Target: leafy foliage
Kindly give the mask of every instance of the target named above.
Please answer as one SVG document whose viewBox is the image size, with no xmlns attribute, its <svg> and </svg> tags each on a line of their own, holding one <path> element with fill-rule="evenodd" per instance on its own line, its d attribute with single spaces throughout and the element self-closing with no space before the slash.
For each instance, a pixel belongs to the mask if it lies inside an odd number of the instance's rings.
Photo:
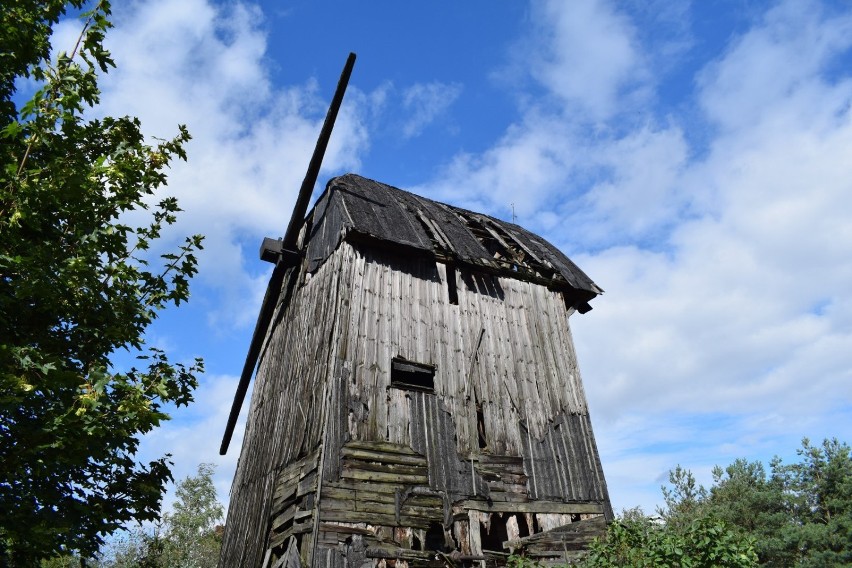
<svg viewBox="0 0 852 568">
<path fill-rule="evenodd" d="M 660 511 L 667 525 L 684 525 L 704 516 L 718 519 L 740 535 L 753 539 L 761 566 L 846 566 L 852 563 L 852 462 L 849 446 L 835 439 L 825 440 L 821 446 L 812 446 L 806 438 L 798 452 L 800 462 L 786 465 L 777 457 L 771 461 L 769 474 L 760 462 L 737 460 L 724 469 L 717 467 L 713 473 L 713 484 L 709 491 L 697 486 L 691 473 L 677 467 L 670 475 L 671 488 L 664 488 L 665 508 Z"/>
<path fill-rule="evenodd" d="M 177 201 L 171 196 L 152 204 L 152 196 L 166 181 L 165 169 L 173 158 L 185 159 L 184 144 L 191 138 L 182 125 L 174 139 L 146 144 L 139 120 L 131 117 L 90 119 L 84 115 L 99 102 L 97 75 L 114 65 L 103 45 L 110 12 L 109 2 L 103 0 L 83 15 L 86 22 L 74 48 L 49 61 L 51 28 L 68 9 L 85 9 L 85 0 L 18 1 L 0 10 L 0 285 L 0 464 L 0 563 L 27 566 L 42 558 L 77 549 L 85 556 L 95 553 L 106 535 L 129 520 L 156 520 L 164 484 L 171 480 L 167 456 L 145 465 L 135 461 L 139 437 L 167 419 L 163 404 L 189 404 L 202 364 L 200 359 L 189 365 L 171 363 L 163 350 L 145 348 L 143 334 L 162 308 L 188 300 L 188 281 L 196 272 L 195 251 L 201 248 L 202 236 L 189 237 L 176 251 L 155 255 L 149 252 L 166 226 L 176 222 Z M 117 349 L 136 353 L 141 367 L 118 373 L 109 362 Z M 14 82 L 24 76 L 35 80 L 38 88 L 30 100 L 17 108 Z M 139 227 L 125 222 L 129 215 L 147 211 L 151 218 Z"/>
<path fill-rule="evenodd" d="M 755 536 L 761 564 L 767 566 L 847 566 L 852 564 L 852 458 L 849 446 L 834 439 L 824 441 L 821 446 L 812 446 L 806 438 L 798 452 L 800 462 L 786 465 L 778 458 L 772 460 L 768 476 L 761 464 L 739 460 L 724 470 L 717 468 L 714 472 L 714 484 L 704 506 L 715 515 L 726 520 L 741 531 Z"/>
<path fill-rule="evenodd" d="M 588 556 L 583 565 L 592 568 L 618 566 L 673 566 L 699 568 L 721 567 L 742 568 L 756 566 L 757 560 L 753 539 L 733 531 L 724 523 L 708 516 L 701 516 L 687 523 L 673 525 L 656 523 L 650 519 L 644 518 L 616 521 L 610 525 L 605 539 L 594 542 Z"/>
<path fill-rule="evenodd" d="M 712 486 L 708 490 L 698 484 L 691 472 L 678 466 L 669 473 L 669 485 L 663 488 L 664 505 L 655 518 L 648 518 L 638 509 L 626 511 L 622 518 L 610 525 L 606 536 L 593 544 L 583 566 L 598 568 L 620 566 L 668 566 L 719 567 L 775 566 L 826 567 L 852 565 L 852 459 L 849 446 L 834 439 L 824 441 L 821 446 L 812 446 L 806 438 L 798 452 L 800 459 L 797 463 L 785 464 L 778 458 L 771 460 L 769 473 L 760 462 L 737 460 L 727 467 L 714 469 Z"/>
<path fill-rule="evenodd" d="M 541 566 L 541 564 L 525 557 L 521 555 L 517 555 L 513 554 L 508 559 L 507 564 L 507 568 L 537 568 Z"/>
<path fill-rule="evenodd" d="M 682 518 L 677 522 L 660 522 L 659 518 L 648 517 L 638 508 L 625 511 L 621 518 L 609 524 L 606 535 L 592 542 L 587 556 L 577 564 L 586 568 L 638 567 L 727 568 L 751 568 L 757 566 L 757 558 L 752 537 L 741 534 L 723 522 L 708 515 L 692 514 L 690 519 Z M 518 555 L 512 555 L 506 565 L 510 568 L 535 568 L 543 565 Z M 686 479 L 689 473 L 681 469 L 677 475 L 679 479 Z M 694 483 L 689 483 L 678 489 L 697 488 Z"/>
<path fill-rule="evenodd" d="M 633 509 L 609 525 L 605 536 L 593 542 L 586 557 L 578 563 L 585 568 L 607 568 L 627 566 L 633 567 L 726 568 L 751 568 L 757 565 L 757 557 L 754 547 L 754 539 L 737 532 L 723 522 L 708 516 L 697 516 L 688 522 L 669 524 L 645 516 L 639 509 Z M 542 565 L 520 556 L 511 556 L 507 565 L 510 568 L 534 568 Z"/>
<path fill-rule="evenodd" d="M 658 511 L 665 520 L 666 524 L 677 529 L 684 529 L 702 514 L 701 507 L 707 495 L 706 489 L 698 485 L 692 473 L 678 465 L 675 469 L 669 472 L 669 479 L 670 487 L 663 486 L 662 491 L 665 508 Z"/>
<path fill-rule="evenodd" d="M 217 500 L 212 478 L 213 466 L 209 464 L 200 464 L 196 476 L 186 478 L 178 484 L 177 493 L 178 499 L 174 506 L 174 513 L 166 515 L 154 531 L 139 530 L 117 546 L 113 555 L 100 565 L 104 568 L 216 568 L 221 546 L 221 526 L 216 524 L 223 517 L 223 507 Z"/>
</svg>

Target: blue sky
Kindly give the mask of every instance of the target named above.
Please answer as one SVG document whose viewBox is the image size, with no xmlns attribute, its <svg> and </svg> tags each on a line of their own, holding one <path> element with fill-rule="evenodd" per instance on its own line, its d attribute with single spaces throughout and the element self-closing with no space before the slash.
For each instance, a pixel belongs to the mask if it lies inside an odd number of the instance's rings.
<svg viewBox="0 0 852 568">
<path fill-rule="evenodd" d="M 615 510 L 640 505 L 653 511 L 668 470 L 680 463 L 708 482 L 711 467 L 742 457 L 766 460 L 776 454 L 791 459 L 802 437 L 852 439 L 852 25 L 852 8 L 847 2 L 718 0 L 714 2 L 607 0 L 504 2 L 308 2 L 219 3 L 208 0 L 140 0 L 116 5 L 115 26 L 108 39 L 119 67 L 104 80 L 103 113 L 138 115 L 150 136 L 167 137 L 185 122 L 193 135 L 188 163 L 174 166 L 167 192 L 178 196 L 185 211 L 170 240 L 198 231 L 208 236 L 190 305 L 165 313 L 148 338 L 180 359 L 204 356 L 208 370 L 194 404 L 144 441 L 145 455 L 173 454 L 178 478 L 192 473 L 199 462 L 216 462 L 219 497 L 226 503 L 243 427 L 226 457 L 216 452 L 270 269 L 256 258 L 261 238 L 282 235 L 330 96 L 349 50 L 359 56 L 317 188 L 333 176 L 350 170 L 446 202 L 509 218 L 553 241 L 606 290 L 589 313 L 571 319 L 597 439 Z M 72 42 L 79 23 L 66 21 L 56 33 L 55 47 Z"/>
</svg>

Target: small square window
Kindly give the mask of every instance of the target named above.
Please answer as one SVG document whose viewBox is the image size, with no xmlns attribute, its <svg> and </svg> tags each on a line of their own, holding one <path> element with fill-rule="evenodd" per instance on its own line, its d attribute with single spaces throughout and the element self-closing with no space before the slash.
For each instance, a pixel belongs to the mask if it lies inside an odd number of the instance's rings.
<svg viewBox="0 0 852 568">
<path fill-rule="evenodd" d="M 417 390 L 429 392 L 434 392 L 434 380 L 435 368 L 430 365 L 426 365 L 409 361 L 399 358 L 392 359 L 391 376 L 391 386 L 403 389 Z"/>
</svg>

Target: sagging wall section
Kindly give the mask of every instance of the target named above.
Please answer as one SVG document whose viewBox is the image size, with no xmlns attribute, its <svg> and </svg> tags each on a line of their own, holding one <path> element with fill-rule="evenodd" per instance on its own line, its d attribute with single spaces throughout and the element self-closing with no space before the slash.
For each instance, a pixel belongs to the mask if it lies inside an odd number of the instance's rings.
<svg viewBox="0 0 852 568">
<path fill-rule="evenodd" d="M 501 553 L 505 542 L 541 551 L 540 558 L 568 557 L 565 537 L 557 547 L 536 541 L 536 536 L 579 519 L 612 516 L 569 329 L 567 312 L 560 293 L 534 283 L 447 267 L 427 257 L 405 257 L 345 241 L 314 274 L 292 274 L 281 294 L 293 295 L 277 316 L 264 349 L 254 390 L 245 438 L 233 487 L 220 566 L 358 566 L 371 561 L 376 565 L 418 566 L 444 552 L 474 560 Z M 393 359 L 415 362 L 434 369 L 433 389 L 411 390 L 390 385 Z M 598 530 L 579 522 L 569 542 L 582 541 L 576 533 Z"/>
</svg>

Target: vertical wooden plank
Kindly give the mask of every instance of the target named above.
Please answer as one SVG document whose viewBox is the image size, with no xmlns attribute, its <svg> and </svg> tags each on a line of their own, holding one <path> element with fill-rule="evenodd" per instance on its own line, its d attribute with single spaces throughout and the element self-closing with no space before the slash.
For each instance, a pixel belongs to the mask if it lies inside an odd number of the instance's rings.
<svg viewBox="0 0 852 568">
<path fill-rule="evenodd" d="M 564 472 L 568 468 L 561 454 L 557 449 L 558 439 L 554 443 L 554 437 L 558 437 L 558 429 L 556 432 L 552 429 L 547 432 L 546 439 L 552 457 L 551 459 L 557 474 L 557 479 L 552 480 L 552 485 L 555 485 L 553 494 L 558 495 L 563 498 L 567 498 L 568 490 L 566 477 Z"/>
<path fill-rule="evenodd" d="M 376 354 L 372 364 L 376 377 L 374 402 L 372 410 L 376 415 L 377 439 L 387 439 L 388 433 L 388 388 L 390 384 L 390 361 L 391 357 L 387 338 L 390 334 L 388 315 L 388 288 L 393 269 L 379 259 L 376 259 L 375 266 L 376 274 L 375 315 L 376 329 L 375 327 Z"/>
<path fill-rule="evenodd" d="M 411 420 L 410 413 L 410 398 L 407 392 L 401 389 L 391 388 L 389 391 L 390 401 L 388 405 L 388 442 L 399 444 L 411 445 L 411 441 L 409 433 L 409 424 Z"/>
<path fill-rule="evenodd" d="M 579 485 L 580 481 L 574 471 L 576 459 L 572 448 L 570 444 L 570 423 L 567 419 L 563 421 L 558 430 L 559 435 L 558 440 L 564 449 L 562 453 L 565 457 L 565 461 L 563 464 L 563 468 L 566 481 L 566 492 L 564 496 L 566 499 L 573 500 L 579 499 L 580 489 Z"/>
<path fill-rule="evenodd" d="M 468 511 L 469 527 L 469 544 L 471 555 L 478 556 L 482 556 L 482 548 L 480 522 L 481 512 L 471 510 Z M 478 561 L 477 563 L 481 568 L 485 568 L 485 561 Z"/>
</svg>

